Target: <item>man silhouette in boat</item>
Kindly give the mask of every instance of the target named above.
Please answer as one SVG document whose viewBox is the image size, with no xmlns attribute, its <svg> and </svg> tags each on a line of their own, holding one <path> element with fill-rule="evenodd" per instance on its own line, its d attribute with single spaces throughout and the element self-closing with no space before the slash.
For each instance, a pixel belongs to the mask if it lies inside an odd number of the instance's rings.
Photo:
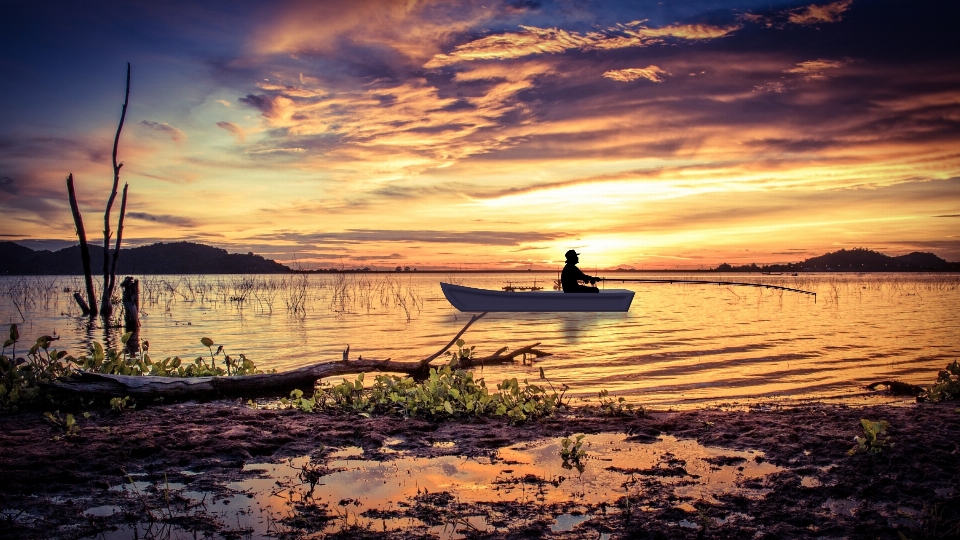
<svg viewBox="0 0 960 540">
<path fill-rule="evenodd" d="M 576 265 L 579 263 L 578 253 L 571 249 L 566 252 L 566 264 L 563 269 L 561 275 L 561 286 L 564 293 L 599 293 L 599 289 L 594 286 L 581 285 L 579 281 L 588 282 L 592 285 L 602 280 L 602 278 L 585 275 Z"/>
</svg>

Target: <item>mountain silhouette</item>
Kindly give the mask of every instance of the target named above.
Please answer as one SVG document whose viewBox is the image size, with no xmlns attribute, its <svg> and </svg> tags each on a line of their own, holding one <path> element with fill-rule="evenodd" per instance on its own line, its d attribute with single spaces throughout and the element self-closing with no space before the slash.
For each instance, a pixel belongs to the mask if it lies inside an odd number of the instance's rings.
<svg viewBox="0 0 960 540">
<path fill-rule="evenodd" d="M 864 248 L 855 248 L 851 250 L 842 249 L 838 251 L 807 259 L 803 262 L 762 266 L 752 265 L 734 266 L 724 263 L 716 269 L 722 271 L 774 271 L 781 272 L 814 271 L 898 272 L 907 271 L 960 271 L 960 263 L 947 261 L 932 253 L 916 252 L 899 256 L 890 256 Z"/>
<path fill-rule="evenodd" d="M 950 263 L 932 253 L 916 252 L 899 256 L 890 256 L 864 248 L 857 248 L 850 250 L 843 250 L 808 259 L 801 264 L 804 269 L 819 270 L 875 271 L 946 270 Z"/>
<path fill-rule="evenodd" d="M 130 248 L 121 248 L 116 274 L 263 274 L 292 272 L 289 267 L 255 254 L 231 254 L 223 249 L 190 242 L 173 242 Z M 83 275 L 79 245 L 55 251 L 43 250 L 37 251 L 9 241 L 0 243 L 0 275 Z M 103 259 L 103 247 L 90 245 L 91 265 L 93 276 L 102 275 Z"/>
</svg>

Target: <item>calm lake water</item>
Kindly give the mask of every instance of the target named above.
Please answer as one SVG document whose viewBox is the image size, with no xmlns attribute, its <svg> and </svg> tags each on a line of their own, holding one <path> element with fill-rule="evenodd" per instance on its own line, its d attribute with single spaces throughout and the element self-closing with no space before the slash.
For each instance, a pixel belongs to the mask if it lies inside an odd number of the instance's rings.
<svg viewBox="0 0 960 540">
<path fill-rule="evenodd" d="M 817 296 L 749 287 L 604 282 L 607 288 L 630 288 L 637 293 L 630 311 L 622 314 L 489 314 L 469 329 L 463 338 L 482 355 L 539 342 L 540 348 L 553 354 L 530 365 L 486 366 L 480 374 L 490 386 L 510 377 L 537 379 L 540 366 L 555 385 L 568 384 L 571 396 L 592 399 L 603 389 L 637 404 L 685 408 L 707 404 L 828 399 L 861 404 L 866 398 L 865 384 L 895 378 L 915 384 L 929 384 L 946 364 L 960 357 L 960 274 L 807 274 L 784 276 L 679 273 L 675 274 L 614 274 L 618 278 L 641 277 L 762 282 L 817 292 Z M 338 360 L 348 344 L 354 357 L 418 360 L 438 351 L 470 318 L 452 307 L 441 294 L 439 281 L 500 290 L 505 284 L 551 286 L 556 273 L 531 272 L 523 274 L 452 274 L 420 273 L 269 276 L 141 276 L 142 338 L 149 341 L 153 359 L 176 355 L 188 359 L 208 353 L 199 340 L 208 336 L 233 356 L 244 353 L 262 368 L 283 370 L 315 362 Z M 42 334 L 60 335 L 57 347 L 77 356 L 93 341 L 116 344 L 116 331 L 90 325 L 72 299 L 72 290 L 82 290 L 82 277 L 4 277 L 0 277 L 0 323 L 20 325 L 22 351 Z"/>
</svg>

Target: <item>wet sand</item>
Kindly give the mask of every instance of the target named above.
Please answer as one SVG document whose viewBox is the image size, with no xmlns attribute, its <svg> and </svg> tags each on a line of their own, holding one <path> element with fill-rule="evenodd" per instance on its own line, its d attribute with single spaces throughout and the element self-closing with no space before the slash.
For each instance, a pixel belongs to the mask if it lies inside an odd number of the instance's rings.
<svg viewBox="0 0 960 540">
<path fill-rule="evenodd" d="M 45 422 L 39 412 L 0 416 L 0 538 L 131 538 L 135 527 L 140 538 L 255 538 L 263 535 L 246 528 L 224 501 L 237 501 L 236 483 L 258 475 L 246 465 L 310 456 L 320 476 L 337 449 L 359 447 L 366 458 L 390 462 L 400 456 L 424 458 L 453 455 L 469 460 L 488 460 L 509 445 L 578 434 L 623 433 L 631 443 L 652 443 L 665 436 L 735 451 L 754 451 L 778 471 L 742 484 L 760 497 L 731 491 L 708 500 L 679 496 L 663 471 L 623 471 L 624 484 L 611 487 L 606 501 L 572 504 L 546 498 L 507 503 L 465 502 L 442 491 L 419 493 L 387 517 L 369 509 L 364 517 L 411 524 L 384 532 L 344 518 L 335 507 L 300 503 L 287 515 L 275 516 L 268 533 L 278 538 L 458 538 L 899 538 L 898 532 L 910 538 L 960 538 L 960 409 L 955 403 L 854 407 L 819 404 L 789 408 L 763 406 L 742 410 L 710 409 L 613 417 L 599 416 L 596 410 L 581 408 L 518 426 L 487 419 L 435 422 L 421 420 L 249 408 L 237 402 L 162 405 L 117 413 L 101 410 L 79 418 L 79 435 L 52 441 L 64 431 Z M 888 445 L 881 452 L 846 455 L 861 431 L 860 418 L 889 421 Z M 667 470 L 688 486 L 702 480 L 679 461 Z M 548 478 L 518 478 L 539 491 L 554 489 Z M 203 494 L 201 500 L 183 495 L 186 491 Z M 475 516 L 486 516 L 478 527 Z"/>
</svg>

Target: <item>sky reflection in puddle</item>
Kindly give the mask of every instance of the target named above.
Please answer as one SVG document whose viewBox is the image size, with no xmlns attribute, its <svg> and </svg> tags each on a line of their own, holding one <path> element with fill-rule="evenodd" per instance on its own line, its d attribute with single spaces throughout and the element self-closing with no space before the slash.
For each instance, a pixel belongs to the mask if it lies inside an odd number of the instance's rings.
<svg viewBox="0 0 960 540">
<path fill-rule="evenodd" d="M 763 453 L 702 446 L 695 441 L 664 436 L 650 443 L 630 442 L 625 434 L 600 434 L 585 436 L 583 470 L 563 468 L 560 439 L 541 440 L 500 449 L 494 457 L 468 458 L 460 456 L 410 457 L 388 446 L 380 451 L 394 458 L 386 462 L 367 459 L 361 448 L 346 448 L 328 454 L 326 463 L 313 462 L 306 455 L 277 464 L 252 464 L 244 467 L 258 476 L 229 484 L 237 493 L 209 504 L 217 510 L 235 513 L 240 528 L 260 534 L 299 530 L 306 532 L 331 532 L 355 526 L 379 530 L 415 529 L 444 538 L 457 538 L 465 527 L 491 532 L 505 521 L 496 515 L 499 502 L 566 508 L 554 514 L 554 531 L 570 530 L 587 521 L 600 504 L 612 505 L 622 496 L 641 497 L 651 489 L 666 489 L 680 499 L 681 510 L 697 500 L 714 501 L 717 495 L 732 493 L 755 498 L 767 493 L 752 481 L 781 469 L 762 459 Z"/>
<path fill-rule="evenodd" d="M 206 512 L 235 527 L 237 533 L 254 538 L 289 533 L 310 535 L 336 532 L 357 527 L 372 530 L 412 531 L 446 539 L 462 538 L 467 530 L 502 532 L 518 519 L 548 519 L 554 532 L 571 531 L 591 520 L 598 511 L 614 511 L 617 500 L 628 496 L 640 511 L 651 511 L 658 507 L 674 507 L 691 517 L 678 521 L 679 527 L 696 525 L 696 501 L 716 502 L 716 497 L 729 493 L 752 498 L 763 496 L 762 477 L 781 470 L 763 459 L 763 453 L 704 446 L 694 441 L 665 435 L 652 442 L 630 441 L 625 434 L 597 434 L 584 437 L 582 469 L 563 466 L 560 438 L 518 444 L 500 449 L 490 457 L 468 458 L 461 456 L 413 457 L 394 447 L 404 445 L 401 439 L 391 439 L 373 456 L 356 447 L 338 449 L 315 461 L 306 455 L 275 464 L 249 464 L 244 468 L 252 477 L 226 485 L 234 493 L 224 496 L 190 490 L 178 482 L 151 483 L 132 477 L 124 484 L 111 488 L 135 496 L 150 489 L 172 492 L 185 499 L 200 501 Z M 126 538 L 135 533 L 129 525 L 97 536 L 105 539 Z M 190 532 L 168 524 L 160 529 L 167 538 L 189 538 Z M 88 515 L 110 515 L 120 507 L 98 506 L 87 509 Z M 137 524 L 137 533 L 152 535 L 146 524 Z M 433 446 L 455 450 L 455 442 Z"/>
</svg>

